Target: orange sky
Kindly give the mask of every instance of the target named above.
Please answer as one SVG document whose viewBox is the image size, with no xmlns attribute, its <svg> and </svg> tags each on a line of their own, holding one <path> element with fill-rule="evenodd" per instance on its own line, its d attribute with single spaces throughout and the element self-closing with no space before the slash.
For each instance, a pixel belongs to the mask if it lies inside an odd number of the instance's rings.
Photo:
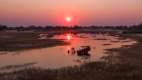
<svg viewBox="0 0 142 80">
<path fill-rule="evenodd" d="M 142 22 L 142 0 L 0 0 L 0 24 L 4 24 L 13 26 L 26 25 L 33 25 L 31 24 L 40 25 L 68 25 L 68 23 L 64 21 L 66 16 L 71 16 L 72 18 L 72 23 L 71 21 L 70 25 L 117 25 L 134 24 Z"/>
</svg>

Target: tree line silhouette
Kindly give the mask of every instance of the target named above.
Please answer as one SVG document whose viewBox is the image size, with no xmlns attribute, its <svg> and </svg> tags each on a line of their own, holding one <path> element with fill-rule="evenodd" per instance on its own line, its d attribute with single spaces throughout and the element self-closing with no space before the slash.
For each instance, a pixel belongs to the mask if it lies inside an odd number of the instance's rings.
<svg viewBox="0 0 142 80">
<path fill-rule="evenodd" d="M 140 23 L 140 24 L 128 26 L 77 26 L 79 25 L 71 26 L 38 26 L 34 25 L 26 26 L 10 27 L 6 25 L 0 25 L 0 31 L 12 30 L 21 31 L 27 31 L 31 30 L 38 31 L 54 31 L 58 30 L 56 31 L 63 30 L 81 30 L 81 29 L 96 30 L 100 29 L 103 30 L 123 30 L 125 34 L 126 33 L 142 33 L 142 23 Z"/>
</svg>

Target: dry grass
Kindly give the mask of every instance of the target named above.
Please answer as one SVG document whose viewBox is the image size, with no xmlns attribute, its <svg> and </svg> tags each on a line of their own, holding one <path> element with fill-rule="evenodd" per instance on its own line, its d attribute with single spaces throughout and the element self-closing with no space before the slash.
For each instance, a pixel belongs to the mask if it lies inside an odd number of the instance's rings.
<svg viewBox="0 0 142 80">
<path fill-rule="evenodd" d="M 48 39 L 42 40 L 38 39 L 38 34 L 40 33 L 24 33 L 16 32 L 12 33 L 6 32 L 8 33 L 4 32 L 6 33 L 0 33 L 0 46 L 1 44 L 0 49 L 0 51 L 15 51 L 29 49 L 42 48 L 55 46 L 59 45 L 63 45 L 68 44 L 63 41 L 54 39 Z"/>
</svg>

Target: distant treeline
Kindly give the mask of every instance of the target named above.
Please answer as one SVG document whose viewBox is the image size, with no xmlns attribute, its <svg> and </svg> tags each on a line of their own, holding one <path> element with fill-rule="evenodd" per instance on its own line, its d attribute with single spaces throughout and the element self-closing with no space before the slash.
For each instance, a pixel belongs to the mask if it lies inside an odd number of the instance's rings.
<svg viewBox="0 0 142 80">
<path fill-rule="evenodd" d="M 49 31 L 64 30 L 80 30 L 84 29 L 93 30 L 123 30 L 124 33 L 142 33 L 142 23 L 141 23 L 137 25 L 125 26 L 77 26 L 79 25 L 72 26 L 68 27 L 70 26 L 39 26 L 33 25 L 29 26 L 25 26 L 11 27 L 4 25 L 0 25 L 0 31 L 12 30 L 21 31 L 32 31 L 30 30 L 37 31 Z"/>
</svg>

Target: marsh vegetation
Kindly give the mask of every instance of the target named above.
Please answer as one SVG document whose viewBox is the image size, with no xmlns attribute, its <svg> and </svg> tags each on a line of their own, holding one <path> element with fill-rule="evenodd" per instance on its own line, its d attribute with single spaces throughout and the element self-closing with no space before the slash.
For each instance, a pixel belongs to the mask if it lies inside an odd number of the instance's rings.
<svg viewBox="0 0 142 80">
<path fill-rule="evenodd" d="M 41 33 L 35 33 L 29 32 L 31 33 L 19 32 L 0 32 L 0 45 L 3 45 L 1 46 L 0 47 L 0 51 L 15 51 L 28 49 L 39 48 L 50 47 L 60 45 L 64 45 L 68 43 L 63 42 L 65 41 L 54 39 L 48 39 L 50 38 L 44 39 L 38 39 L 39 37 L 38 35 Z"/>
<path fill-rule="evenodd" d="M 142 42 L 141 37 L 126 35 L 121 36 L 125 38 L 130 38 L 139 42 L 132 45 L 127 46 L 127 45 L 117 48 L 112 48 L 107 49 L 106 53 L 104 54 L 108 54 L 106 56 L 102 56 L 100 61 L 90 62 L 85 63 L 80 65 L 81 66 L 74 66 L 66 67 L 55 69 L 46 69 L 38 67 L 30 66 L 27 65 L 33 65 L 37 63 L 32 63 L 20 65 L 16 65 L 14 66 L 10 65 L 4 68 L 4 67 L 1 69 L 10 68 L 17 68 L 19 67 L 23 69 L 16 70 L 9 72 L 1 72 L 0 75 L 0 80 L 40 80 L 38 79 L 51 80 L 79 80 L 77 79 L 86 80 L 95 80 L 93 79 L 102 80 L 140 80 L 142 79 L 141 74 L 142 71 L 141 66 L 142 68 L 141 61 L 142 57 L 141 59 Z M 121 38 L 122 41 L 118 41 L 121 42 L 125 43 L 127 42 L 131 42 L 128 40 L 124 40 Z M 103 44 L 101 45 L 110 46 L 109 42 L 105 44 Z M 116 43 L 117 42 L 113 42 L 110 44 L 113 45 L 112 43 Z M 62 39 L 56 39 L 59 40 L 64 40 Z M 100 41 L 105 41 L 103 40 L 97 40 Z M 51 39 L 55 40 L 55 38 L 53 38 Z M 24 65 L 26 67 L 21 67 Z M 117 38 L 116 38 L 114 39 L 119 39 Z M 92 39 L 90 40 L 95 40 L 93 39 Z M 111 42 L 111 40 L 109 41 Z M 83 75 L 83 79 L 82 77 Z M 37 40 L 37 37 L 36 38 Z"/>
<path fill-rule="evenodd" d="M 142 49 L 142 38 L 141 29 L 142 28 L 138 27 L 133 28 L 133 26 L 128 28 L 123 26 L 123 28 L 119 26 L 115 28 L 111 27 L 104 27 L 100 29 L 99 27 L 94 27 L 94 26 L 87 28 L 83 29 L 77 26 L 71 29 L 65 28 L 59 32 L 57 31 L 61 28 L 55 29 L 55 33 L 51 27 L 45 27 L 50 31 L 45 34 L 53 34 L 43 38 L 39 38 L 39 35 L 44 33 L 42 31 L 47 32 L 43 30 L 45 29 L 31 27 L 35 29 L 34 30 L 33 32 L 24 32 L 25 28 L 17 28 L 18 32 L 6 32 L 4 31 L 0 32 L 0 45 L 0 65 L 1 63 L 0 72 L 0 80 L 95 80 L 93 79 L 100 80 L 142 80 L 142 53 L 141 55 Z M 68 55 L 67 50 L 72 48 L 72 46 L 75 50 L 79 46 L 84 46 L 88 45 L 91 47 L 90 56 L 79 56 L 75 54 L 69 54 Z M 77 37 L 77 39 L 74 39 L 80 42 L 77 42 L 71 39 L 67 38 L 67 40 L 65 40 L 63 36 L 67 36 L 63 34 L 68 30 L 73 34 L 71 38 Z M 109 29 L 109 31 L 105 31 L 105 29 Z M 99 31 L 93 30 L 91 29 L 96 29 Z M 39 33 L 38 30 L 41 30 Z M 72 30 L 76 30 L 77 31 L 72 31 Z M 57 65 L 52 65 L 52 64 L 56 64 Z M 76 65 L 76 63 L 78 64 L 80 65 Z M 28 30 L 31 29 L 30 27 Z M 85 34 L 81 34 L 84 33 L 85 31 Z M 142 25 L 137 25 L 140 26 Z"/>
</svg>

